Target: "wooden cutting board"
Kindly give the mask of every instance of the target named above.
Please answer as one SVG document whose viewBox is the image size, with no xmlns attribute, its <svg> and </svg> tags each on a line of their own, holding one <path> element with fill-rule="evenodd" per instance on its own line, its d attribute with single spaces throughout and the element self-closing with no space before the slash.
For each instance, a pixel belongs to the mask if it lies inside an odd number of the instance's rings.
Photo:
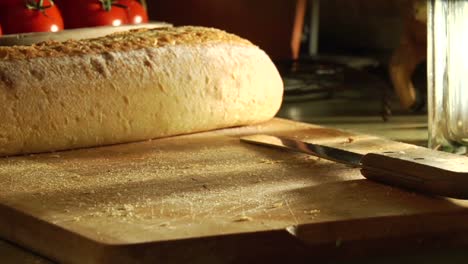
<svg viewBox="0 0 468 264">
<path fill-rule="evenodd" d="M 0 158 L 0 236 L 54 260 L 66 263 L 178 262 L 205 263 L 248 261 L 284 258 L 288 260 L 310 257 L 350 256 L 415 247 L 467 244 L 468 226 L 468 203 L 464 201 L 425 196 L 390 187 L 364 179 L 359 170 L 305 155 L 240 143 L 239 137 L 246 134 L 267 133 L 303 138 L 364 153 L 368 152 L 415 150 L 430 156 L 433 151 L 401 143 L 280 119 L 275 119 L 267 123 L 255 126 L 229 129 L 143 142 L 47 154 Z"/>
</svg>

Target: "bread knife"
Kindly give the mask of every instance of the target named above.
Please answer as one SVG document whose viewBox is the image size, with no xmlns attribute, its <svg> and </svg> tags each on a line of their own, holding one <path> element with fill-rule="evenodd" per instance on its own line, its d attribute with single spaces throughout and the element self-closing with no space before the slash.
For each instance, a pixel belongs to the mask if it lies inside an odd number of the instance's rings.
<svg viewBox="0 0 468 264">
<path fill-rule="evenodd" d="M 382 183 L 415 191 L 430 195 L 442 196 L 461 199 L 468 199 L 468 162 L 468 158 L 448 153 L 444 153 L 420 147 L 417 151 L 387 151 L 380 153 L 376 153 L 360 154 L 346 150 L 318 144 L 314 144 L 290 138 L 279 136 L 257 134 L 240 138 L 242 142 L 285 149 L 297 152 L 305 153 L 310 155 L 359 168 L 361 169 L 361 174 L 368 179 Z M 460 171 L 456 168 L 467 168 L 465 171 Z M 420 155 L 425 152 L 428 155 Z"/>
</svg>

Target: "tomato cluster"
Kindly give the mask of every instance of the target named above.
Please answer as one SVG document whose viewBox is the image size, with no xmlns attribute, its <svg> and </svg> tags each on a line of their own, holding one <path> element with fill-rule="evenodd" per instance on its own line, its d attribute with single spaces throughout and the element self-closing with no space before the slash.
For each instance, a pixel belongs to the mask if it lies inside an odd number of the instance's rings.
<svg viewBox="0 0 468 264">
<path fill-rule="evenodd" d="M 55 32 L 63 29 L 102 26 L 118 26 L 126 24 L 136 24 L 148 22 L 148 16 L 146 10 L 138 0 L 34 0 L 0 0 L 0 34 L 12 34 L 32 32 Z"/>
</svg>

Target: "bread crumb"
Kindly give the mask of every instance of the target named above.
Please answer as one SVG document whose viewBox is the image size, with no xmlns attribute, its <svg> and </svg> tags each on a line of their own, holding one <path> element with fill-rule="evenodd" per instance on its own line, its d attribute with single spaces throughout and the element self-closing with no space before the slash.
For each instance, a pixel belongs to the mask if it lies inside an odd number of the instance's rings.
<svg viewBox="0 0 468 264">
<path fill-rule="evenodd" d="M 102 217 L 104 214 L 101 212 L 94 212 L 90 214 L 90 216 L 97 217 Z"/>
<path fill-rule="evenodd" d="M 82 178 L 81 177 L 80 175 L 73 175 L 72 178 L 73 180 L 78 181 Z"/>
<path fill-rule="evenodd" d="M 123 208 L 125 209 L 123 210 L 132 211 L 136 208 L 132 205 L 130 204 L 124 204 Z"/>
<path fill-rule="evenodd" d="M 243 222 L 252 221 L 253 219 L 253 218 L 246 216 L 240 216 L 240 217 L 234 220 L 234 222 Z"/>
<path fill-rule="evenodd" d="M 272 160 L 265 159 L 261 159 L 260 162 L 261 163 L 269 164 L 273 164 L 278 163 Z"/>
<path fill-rule="evenodd" d="M 274 203 L 271 207 L 272 209 L 275 208 L 279 208 L 283 206 L 283 202 L 276 202 L 278 203 Z"/>
<path fill-rule="evenodd" d="M 130 204 L 123 204 L 125 205 L 117 206 L 118 207 L 111 206 L 107 207 L 104 211 L 108 216 L 115 217 L 133 217 L 135 216 L 134 209 L 135 211 L 135 206 Z"/>
<path fill-rule="evenodd" d="M 320 213 L 320 210 L 318 209 L 313 209 L 311 210 L 305 210 L 304 213 L 310 215 Z"/>
</svg>

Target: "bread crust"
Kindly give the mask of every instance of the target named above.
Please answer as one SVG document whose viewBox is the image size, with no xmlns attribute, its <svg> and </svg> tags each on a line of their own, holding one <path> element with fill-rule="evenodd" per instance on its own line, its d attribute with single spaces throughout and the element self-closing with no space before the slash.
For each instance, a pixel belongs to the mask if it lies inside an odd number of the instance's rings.
<svg viewBox="0 0 468 264">
<path fill-rule="evenodd" d="M 209 43 L 227 43 L 251 46 L 253 44 L 246 40 L 218 29 L 202 27 L 184 26 L 186 27 L 172 27 L 151 29 L 145 28 L 119 32 L 98 38 L 81 40 L 70 40 L 63 42 L 44 42 L 28 46 L 18 46 L 12 47 L 4 46 L 0 46 L 0 59 L 7 60 L 19 60 L 43 57 L 64 57 L 81 55 L 98 54 L 109 52 L 124 52 L 138 49 L 163 47 L 170 45 L 201 45 Z"/>
<path fill-rule="evenodd" d="M 204 28 L 191 28 L 182 29 L 185 37 L 175 38 L 162 45 L 160 39 L 167 35 L 156 33 L 159 44 L 152 45 L 140 44 L 151 39 L 140 42 L 139 32 L 124 33 L 124 39 L 134 39 L 133 43 L 125 45 L 114 39 L 120 34 L 115 34 L 100 42 L 107 42 L 111 39 L 124 49 L 117 48 L 91 49 L 95 52 L 71 53 L 65 52 L 68 43 L 54 44 L 62 47 L 60 55 L 43 52 L 51 48 L 44 44 L 30 48 L 40 52 L 23 53 L 28 47 L 19 48 L 21 56 L 10 56 L 0 61 L 0 155 L 10 155 L 54 151 L 129 142 L 249 124 L 265 121 L 273 117 L 280 107 L 283 91 L 283 85 L 279 73 L 266 53 L 247 41 L 221 31 L 209 29 L 207 35 L 196 37 L 199 32 L 206 32 Z M 182 30 L 175 28 L 176 33 Z"/>
</svg>

